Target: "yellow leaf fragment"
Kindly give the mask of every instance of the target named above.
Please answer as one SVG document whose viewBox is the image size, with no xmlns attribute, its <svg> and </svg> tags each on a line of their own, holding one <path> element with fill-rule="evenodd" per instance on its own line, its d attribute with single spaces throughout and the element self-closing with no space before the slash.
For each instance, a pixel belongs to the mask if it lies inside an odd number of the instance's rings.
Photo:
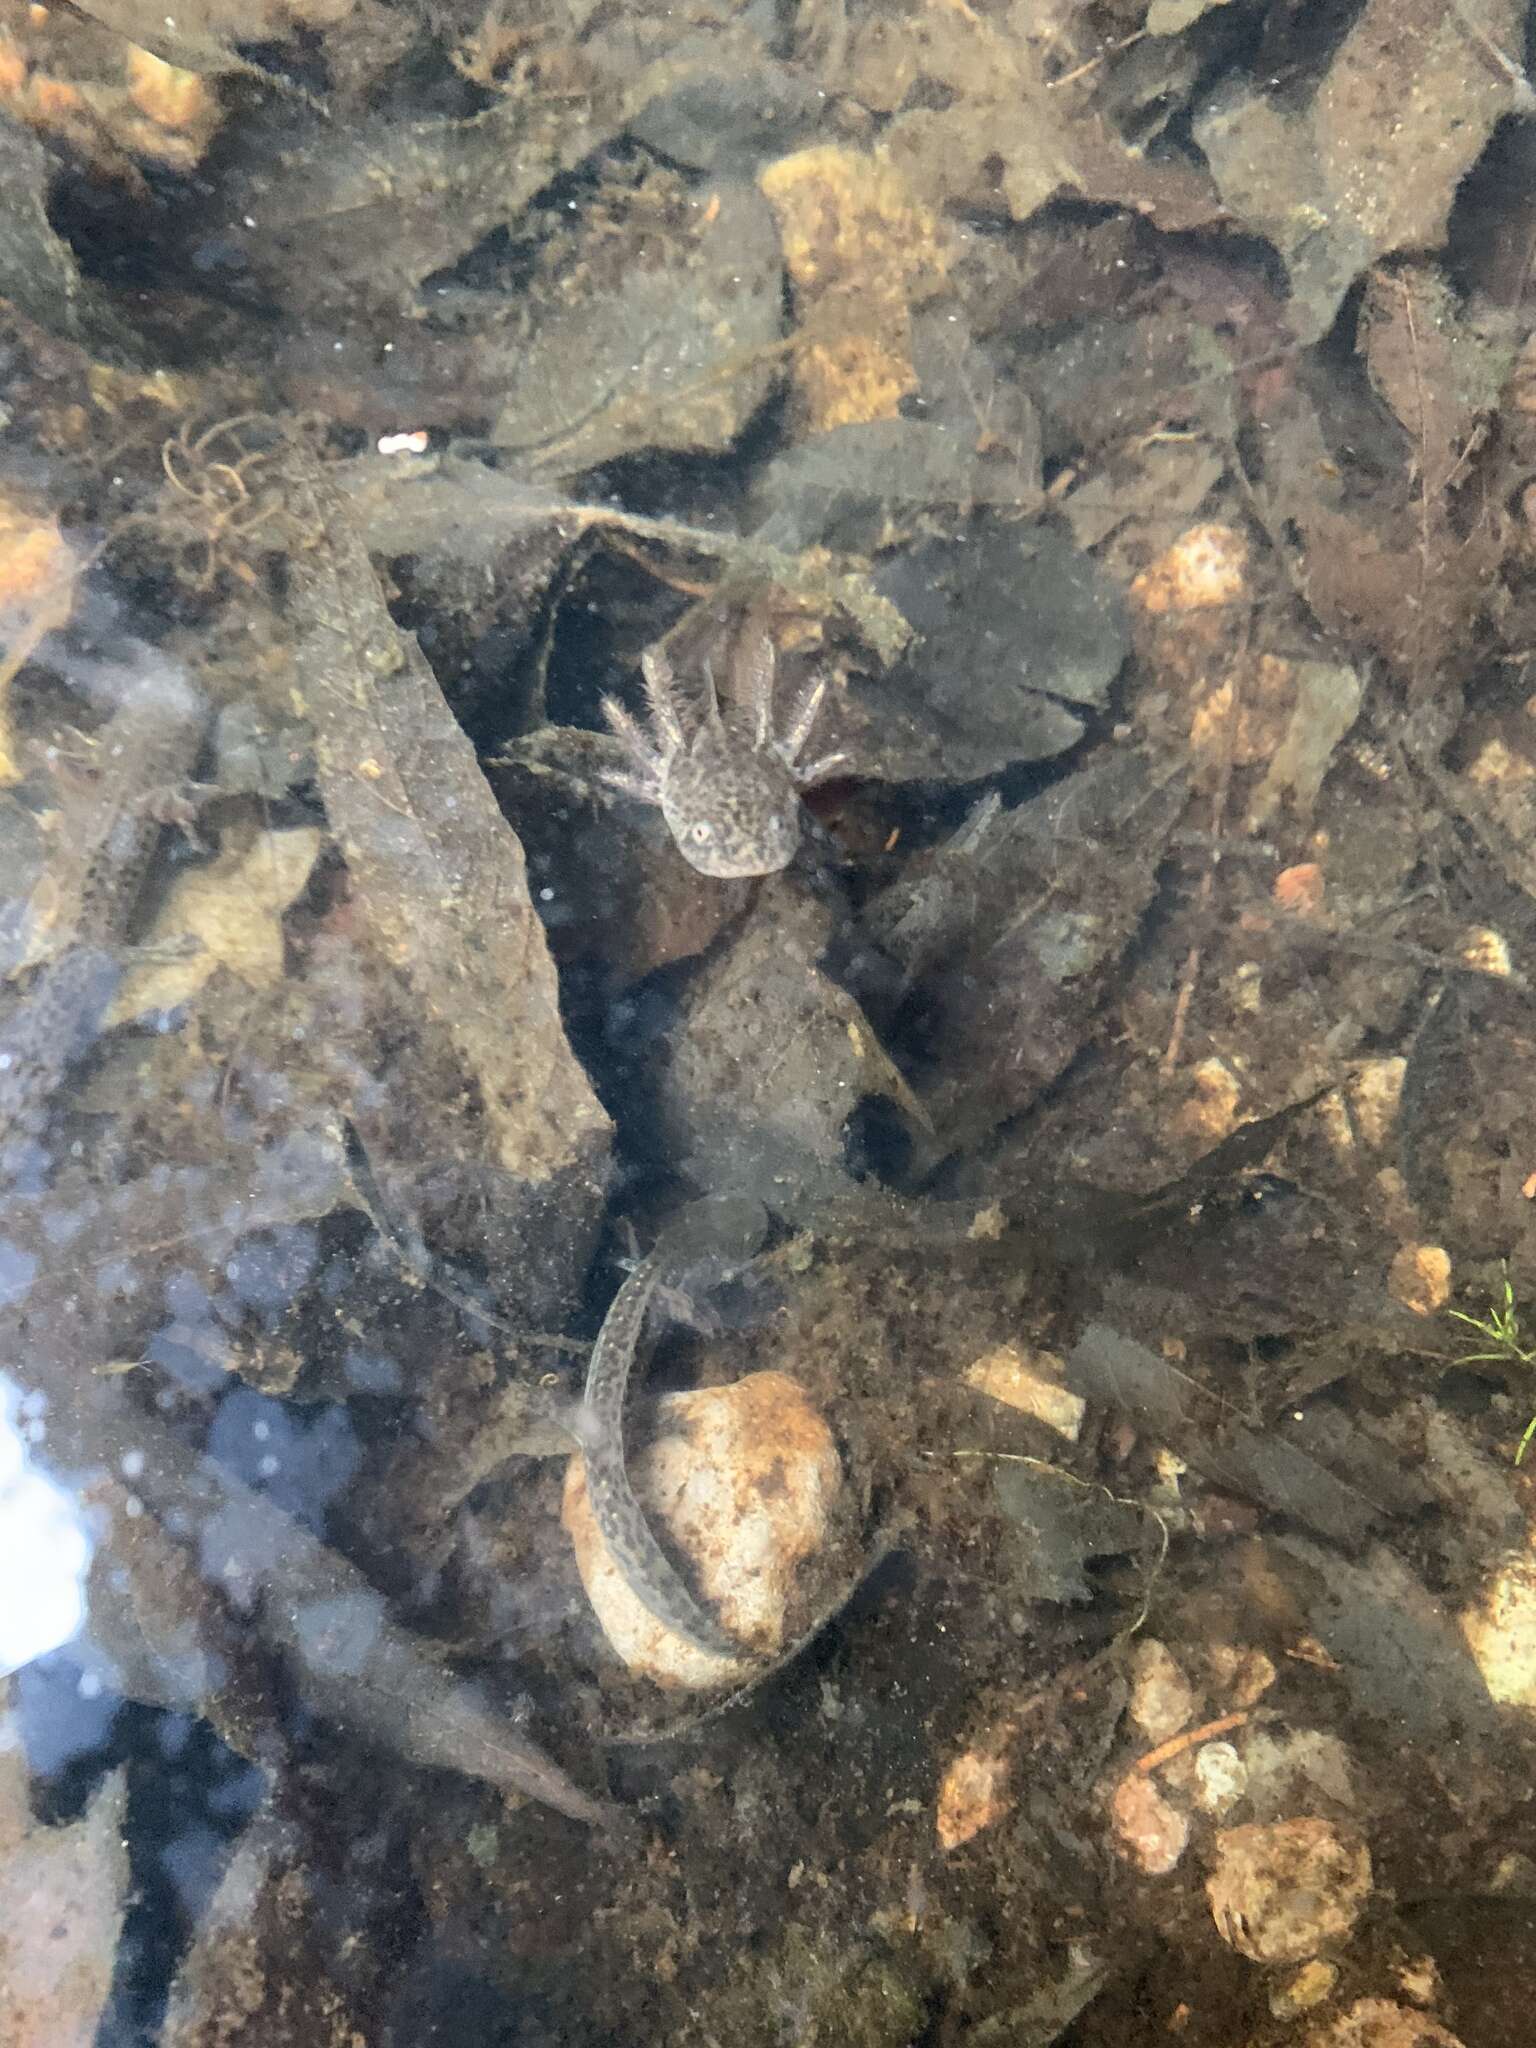
<svg viewBox="0 0 1536 2048">
<path fill-rule="evenodd" d="M 810 432 L 898 416 L 900 401 L 918 386 L 910 352 L 910 311 L 939 290 L 947 271 L 948 253 L 937 216 L 916 198 L 899 168 L 879 155 L 830 144 L 797 152 L 767 167 L 758 182 L 778 221 L 785 263 L 795 289 L 801 332 L 795 374 L 802 409 Z"/>
<path fill-rule="evenodd" d="M 1049 1352 L 1004 1344 L 987 1352 L 967 1369 L 964 1375 L 967 1384 L 995 1401 L 1035 1417 L 1069 1441 L 1078 1441 L 1087 1405 L 1065 1385 L 1063 1361 Z"/>
<path fill-rule="evenodd" d="M 222 853 L 211 864 L 186 870 L 171 887 L 143 947 L 148 956 L 124 978 L 107 1019 L 112 1026 L 152 1013 L 177 1008 L 195 996 L 219 966 L 256 988 L 269 987 L 281 979 L 284 963 L 281 918 L 306 886 L 323 840 L 317 827 L 262 832 L 253 841 Z M 188 938 L 198 941 L 194 951 L 183 947 Z M 158 948 L 166 948 L 164 957 L 152 957 Z"/>
<path fill-rule="evenodd" d="M 211 130 L 217 119 L 217 105 L 206 82 L 195 73 L 176 67 L 137 45 L 129 45 L 125 61 L 130 97 L 135 106 L 157 125 L 174 130 L 205 126 Z"/>
</svg>

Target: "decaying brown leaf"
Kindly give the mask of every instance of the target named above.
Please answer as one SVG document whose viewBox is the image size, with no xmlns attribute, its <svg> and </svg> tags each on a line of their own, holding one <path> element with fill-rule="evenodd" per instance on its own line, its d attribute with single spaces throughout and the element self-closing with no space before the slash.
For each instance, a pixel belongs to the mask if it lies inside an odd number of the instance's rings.
<svg viewBox="0 0 1536 2048">
<path fill-rule="evenodd" d="M 1066 779 L 1056 788 L 962 838 L 966 843 L 923 875 L 896 883 L 870 906 L 871 925 L 914 983 L 938 1028 L 923 1097 L 947 1149 L 967 1146 L 1028 1105 L 1063 1069 L 1089 1038 L 1117 966 L 1155 894 L 1157 873 L 1186 797 L 1184 776 L 1156 770 L 1144 755 L 1125 754 Z"/>
<path fill-rule="evenodd" d="M 864 24 L 850 52 L 850 90 L 872 108 L 897 110 L 881 144 L 918 194 L 932 205 L 952 204 L 1004 211 L 1021 221 L 1061 194 L 1132 209 L 1175 231 L 1213 220 L 1222 210 L 1209 178 L 1191 162 L 1173 157 L 1154 159 L 1131 146 L 1091 100 L 1091 82 L 1053 84 L 1051 28 L 1030 0 L 1014 0 L 998 17 L 965 7 L 914 6 L 904 19 L 873 16 Z"/>
<path fill-rule="evenodd" d="M 173 1983 L 162 2037 L 166 2048 L 352 2048 L 365 2038 L 347 1982 L 356 1990 L 362 1958 L 354 1939 L 352 1969 L 341 1971 L 328 1951 L 348 1936 L 319 1906 L 320 1883 L 312 1844 L 268 1803 L 249 1822 Z M 354 1925 L 364 1917 L 356 1900 L 351 1917 Z"/>
<path fill-rule="evenodd" d="M 1444 0 L 1368 0 L 1309 104 L 1298 113 L 1246 85 L 1227 87 L 1195 117 L 1195 133 L 1228 209 L 1250 229 L 1267 236 L 1285 259 L 1292 285 L 1292 325 L 1300 340 L 1311 342 L 1326 332 L 1351 284 L 1370 263 L 1389 253 L 1433 248 L 1441 242 L 1460 181 L 1479 157 L 1495 124 L 1515 106 L 1515 87 Z M 1522 14 L 1515 0 L 1478 0 L 1481 25 L 1492 43 L 1518 49 Z"/>
<path fill-rule="evenodd" d="M 599 1175 L 610 1125 L 565 1037 L 553 964 L 527 888 L 522 847 L 497 807 L 467 740 L 413 638 L 394 628 L 368 556 L 341 498 L 309 459 L 294 453 L 287 470 L 290 509 L 308 544 L 294 553 L 290 597 L 299 698 L 314 724 L 319 777 L 331 826 L 347 859 L 355 894 L 373 946 L 405 978 L 428 1017 L 448 1035 L 481 1094 L 492 1154 L 505 1171 L 532 1185 L 562 1174 Z"/>
<path fill-rule="evenodd" d="M 1508 322 L 1477 326 L 1436 269 L 1407 266 L 1375 271 L 1366 282 L 1359 343 L 1373 385 L 1400 422 L 1411 443 L 1411 469 L 1421 496 L 1438 507 L 1446 491 L 1466 475 L 1469 462 L 1485 435 L 1513 359 L 1515 338 Z"/>
<path fill-rule="evenodd" d="M 232 176 L 216 198 L 219 228 L 233 216 L 248 222 L 241 243 L 242 262 L 278 302 L 307 313 L 353 322 L 363 310 L 396 314 L 412 305 L 421 279 L 453 262 L 488 234 L 514 220 L 547 183 L 616 135 L 653 89 L 643 75 L 613 79 L 572 62 L 569 85 L 530 104 L 497 104 L 473 119 L 435 122 L 405 120 L 397 110 L 359 117 L 339 136 L 335 124 L 307 117 L 296 122 L 288 138 L 275 138 L 245 174 Z"/>
<path fill-rule="evenodd" d="M 1309 817 L 1336 747 L 1349 731 L 1359 712 L 1362 696 L 1361 679 L 1344 665 L 1304 660 L 1293 665 L 1295 701 L 1284 736 L 1273 752 L 1262 780 L 1251 801 L 1248 816 L 1249 828 L 1258 831 L 1267 825 L 1283 801 L 1288 799 L 1304 820 Z"/>
<path fill-rule="evenodd" d="M 1368 281 L 1362 310 L 1361 353 L 1382 405 L 1343 410 L 1309 380 L 1301 380 L 1267 422 L 1264 499 L 1301 540 L 1300 576 L 1315 614 L 1347 643 L 1371 647 L 1422 691 L 1451 664 L 1465 664 L 1472 655 L 1474 627 L 1490 610 L 1505 544 L 1505 514 L 1492 493 L 1465 489 L 1514 352 L 1507 321 L 1468 312 L 1433 270 L 1405 266 L 1378 270 Z M 1272 526 L 1283 548 L 1293 543 Z"/>
<path fill-rule="evenodd" d="M 597 247 L 564 251 L 570 273 L 530 302 L 531 328 L 506 347 L 506 384 L 491 436 L 531 475 L 568 475 L 646 448 L 718 452 L 729 445 L 764 400 L 779 371 L 783 277 L 770 215 L 761 197 L 747 187 L 716 190 L 658 256 L 641 236 L 621 265 Z"/>
</svg>

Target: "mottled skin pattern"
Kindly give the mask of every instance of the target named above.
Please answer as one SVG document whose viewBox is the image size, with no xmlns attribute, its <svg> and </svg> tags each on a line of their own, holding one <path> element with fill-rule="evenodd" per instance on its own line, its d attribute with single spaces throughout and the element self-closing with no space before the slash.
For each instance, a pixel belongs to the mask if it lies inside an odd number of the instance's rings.
<svg viewBox="0 0 1536 2048">
<path fill-rule="evenodd" d="M 761 632 L 743 642 L 735 663 L 735 703 L 749 715 L 746 729 L 726 720 L 710 669 L 704 669 L 705 703 L 690 723 L 670 664 L 658 648 L 646 651 L 641 660 L 649 718 L 643 724 L 613 698 L 604 699 L 604 715 L 630 755 L 631 767 L 605 778 L 628 794 L 658 806 L 681 853 L 696 870 L 714 878 L 749 878 L 774 873 L 787 866 L 800 841 L 799 791 L 832 773 L 846 758 L 837 753 L 804 765 L 799 762 L 825 696 L 826 677 L 813 677 L 794 704 L 782 733 L 775 728 L 775 655 L 772 641 Z"/>
<path fill-rule="evenodd" d="M 648 1309 L 661 1288 L 704 1289 L 746 1264 L 765 1241 L 768 1220 L 761 1204 L 749 1197 L 719 1196 L 686 1208 L 621 1286 L 608 1311 L 590 1359 L 579 1428 L 588 1497 L 600 1535 L 628 1585 L 647 1610 L 690 1644 L 721 1657 L 741 1658 L 745 1648 L 700 1605 L 658 1543 L 631 1488 L 624 1461 L 623 1412 L 628 1381 Z"/>
</svg>

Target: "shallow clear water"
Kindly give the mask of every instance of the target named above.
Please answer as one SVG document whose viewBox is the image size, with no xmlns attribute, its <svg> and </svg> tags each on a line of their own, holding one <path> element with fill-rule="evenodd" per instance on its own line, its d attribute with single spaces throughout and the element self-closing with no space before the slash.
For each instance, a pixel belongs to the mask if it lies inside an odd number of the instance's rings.
<svg viewBox="0 0 1536 2048">
<path fill-rule="evenodd" d="M 0 2036 L 56 2044 L 983 2044 L 1515 2043 L 1529 2005 L 1536 1604 L 1526 1449 L 1536 1408 L 1531 651 L 1530 95 L 1519 6 L 789 7 L 457 12 L 347 1 L 264 16 L 35 13 L 0 36 L 0 1191 Z"/>
</svg>

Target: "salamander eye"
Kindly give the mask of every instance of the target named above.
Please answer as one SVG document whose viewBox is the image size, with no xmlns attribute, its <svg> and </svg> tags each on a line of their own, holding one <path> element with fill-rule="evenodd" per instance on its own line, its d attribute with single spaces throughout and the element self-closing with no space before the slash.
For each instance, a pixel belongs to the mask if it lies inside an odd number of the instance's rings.
<svg viewBox="0 0 1536 2048">
<path fill-rule="evenodd" d="M 701 820 L 694 823 L 689 829 L 689 837 L 694 844 L 701 845 L 709 844 L 715 836 L 713 826 L 706 821 Z"/>
</svg>

